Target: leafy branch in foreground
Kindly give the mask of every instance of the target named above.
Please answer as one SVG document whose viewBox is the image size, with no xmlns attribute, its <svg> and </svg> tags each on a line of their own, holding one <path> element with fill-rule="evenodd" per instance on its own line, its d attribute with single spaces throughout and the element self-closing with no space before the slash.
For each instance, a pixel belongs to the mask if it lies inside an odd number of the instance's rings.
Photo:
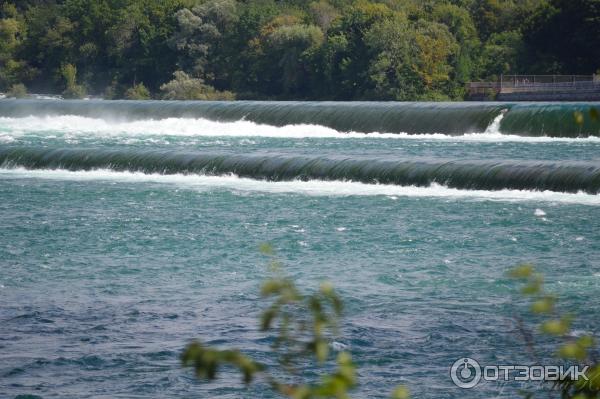
<svg viewBox="0 0 600 399">
<path fill-rule="evenodd" d="M 589 117 L 590 121 L 597 123 L 600 122 L 600 108 L 596 108 L 592 107 L 589 110 Z M 580 111 L 575 111 L 573 115 L 574 115 L 574 118 L 577 125 L 582 126 L 585 124 L 585 120 L 586 118 L 584 113 Z"/>
<path fill-rule="evenodd" d="M 184 366 L 194 368 L 197 377 L 201 380 L 211 381 L 217 379 L 219 370 L 223 366 L 229 366 L 241 371 L 244 384 L 249 384 L 259 377 L 268 383 L 272 390 L 283 396 L 295 399 L 324 398 L 349 398 L 349 392 L 357 386 L 357 369 L 348 351 L 342 351 L 337 355 L 336 366 L 332 372 L 322 374 L 319 380 L 314 381 L 302 375 L 299 367 L 309 364 L 313 370 L 322 367 L 331 370 L 327 363 L 330 358 L 329 340 L 338 333 L 338 328 L 344 304 L 330 283 L 322 283 L 318 291 L 310 295 L 303 294 L 290 279 L 283 274 L 281 264 L 277 259 L 271 246 L 263 243 L 260 249 L 263 254 L 269 258 L 269 263 L 273 276 L 262 285 L 261 296 L 272 301 L 260 317 L 260 330 L 266 333 L 275 333 L 272 350 L 279 366 L 279 375 L 286 374 L 281 378 L 270 373 L 267 366 L 255 361 L 238 350 L 222 350 L 209 347 L 197 341 L 188 345 L 182 356 Z M 400 385 L 390 396 L 394 399 L 405 399 L 409 397 L 408 390 Z M 283 381 L 299 381 L 293 383 Z"/>
<path fill-rule="evenodd" d="M 521 294 L 531 299 L 530 311 L 535 315 L 540 316 L 544 319 L 539 326 L 539 331 L 544 335 L 559 338 L 560 344 L 555 354 L 558 358 L 568 361 L 576 361 L 590 366 L 586 374 L 587 380 L 582 378 L 578 380 L 568 378 L 553 382 L 553 388 L 560 390 L 563 399 L 583 399 L 600 398 L 600 364 L 593 356 L 591 349 L 595 346 L 594 337 L 587 335 L 576 337 L 571 332 L 572 316 L 568 314 L 562 314 L 557 309 L 558 297 L 545 291 L 543 275 L 535 270 L 535 267 L 529 264 L 523 264 L 509 271 L 509 276 L 523 283 Z M 524 323 L 520 321 L 521 330 L 531 351 L 535 353 L 533 341 L 531 338 L 533 334 L 525 329 Z"/>
</svg>

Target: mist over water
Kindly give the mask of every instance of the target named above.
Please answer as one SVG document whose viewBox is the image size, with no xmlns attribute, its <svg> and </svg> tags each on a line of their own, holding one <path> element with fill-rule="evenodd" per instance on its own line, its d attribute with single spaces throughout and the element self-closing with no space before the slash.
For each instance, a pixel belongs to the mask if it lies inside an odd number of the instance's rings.
<svg viewBox="0 0 600 399">
<path fill-rule="evenodd" d="M 181 370 L 178 357 L 186 343 L 195 338 L 223 347 L 238 347 L 270 365 L 269 340 L 259 331 L 257 317 L 264 304 L 258 299 L 258 288 L 269 272 L 257 249 L 261 242 L 272 242 L 288 272 L 307 291 L 325 279 L 332 281 L 346 302 L 345 328 L 331 342 L 348 346 L 361 371 L 358 397 L 385 397 L 397 383 L 408 383 L 415 397 L 462 398 L 466 394 L 452 385 L 447 370 L 456 359 L 470 355 L 484 364 L 530 364 L 530 360 L 512 317 L 514 289 L 504 272 L 519 262 L 533 261 L 546 275 L 550 291 L 558 293 L 566 310 L 577 310 L 585 300 L 588 313 L 576 319 L 575 330 L 597 333 L 600 286 L 600 131 L 593 124 L 575 125 L 571 114 L 591 104 L 551 103 L 511 104 L 339 103 L 23 101 L 1 100 L 0 105 L 0 385 L 0 398 L 31 394 L 47 398 L 126 397 L 270 397 L 261 383 L 246 391 L 228 371 L 217 384 L 198 384 L 188 370 Z M 467 393 L 469 397 L 514 397 L 521 386 L 485 384 Z"/>
</svg>

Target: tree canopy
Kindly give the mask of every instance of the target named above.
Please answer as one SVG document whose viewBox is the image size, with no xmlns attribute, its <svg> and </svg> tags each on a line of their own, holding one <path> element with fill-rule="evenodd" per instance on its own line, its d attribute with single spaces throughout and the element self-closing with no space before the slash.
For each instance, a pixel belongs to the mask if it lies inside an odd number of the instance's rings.
<svg viewBox="0 0 600 399">
<path fill-rule="evenodd" d="M 252 0 L 4 0 L 0 10 L 0 92 L 22 84 L 33 92 L 62 93 L 75 97 L 88 93 L 114 98 L 185 98 L 202 99 L 225 98 L 253 99 L 360 100 L 407 100 L 462 99 L 467 81 L 494 79 L 501 74 L 559 73 L 592 74 L 600 68 L 600 54 L 593 46 L 600 41 L 600 0 Z"/>
</svg>

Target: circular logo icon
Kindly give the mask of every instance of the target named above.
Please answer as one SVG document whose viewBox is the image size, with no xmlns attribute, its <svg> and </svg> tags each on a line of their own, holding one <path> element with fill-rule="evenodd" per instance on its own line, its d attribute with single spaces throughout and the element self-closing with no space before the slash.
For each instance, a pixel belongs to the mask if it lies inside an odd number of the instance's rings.
<svg viewBox="0 0 600 399">
<path fill-rule="evenodd" d="M 482 371 L 480 365 L 476 360 L 469 358 L 460 358 L 452 366 L 450 370 L 450 375 L 454 384 L 459 387 L 465 389 L 469 389 L 475 387 L 480 381 L 482 377 Z"/>
</svg>

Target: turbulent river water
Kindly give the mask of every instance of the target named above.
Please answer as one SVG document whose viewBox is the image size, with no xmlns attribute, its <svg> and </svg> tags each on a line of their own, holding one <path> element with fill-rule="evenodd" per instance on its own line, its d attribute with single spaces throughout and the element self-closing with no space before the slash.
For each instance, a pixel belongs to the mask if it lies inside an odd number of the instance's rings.
<svg viewBox="0 0 600 399">
<path fill-rule="evenodd" d="M 257 248 L 263 241 L 272 243 L 290 276 L 305 290 L 315 289 L 322 280 L 332 281 L 346 302 L 344 328 L 331 341 L 333 349 L 348 348 L 360 369 L 357 397 L 384 398 L 396 384 L 408 384 L 415 398 L 514 397 L 521 384 L 486 382 L 467 392 L 452 385 L 448 370 L 455 360 L 469 356 L 484 364 L 529 364 L 533 362 L 514 319 L 526 311 L 505 271 L 519 262 L 534 262 L 546 275 L 549 290 L 561 295 L 563 309 L 580 312 L 574 326 L 575 334 L 598 333 L 600 309 L 600 123 L 587 119 L 576 125 L 574 115 L 599 104 L 567 103 L 447 103 L 159 102 L 0 100 L 0 398 L 27 395 L 48 398 L 272 397 L 264 385 L 240 386 L 238 377 L 227 370 L 219 382 L 201 385 L 180 365 L 179 354 L 194 337 L 216 346 L 241 348 L 268 364 L 271 339 L 259 331 L 257 317 L 266 304 L 258 296 L 260 282 L 270 274 Z"/>
</svg>

